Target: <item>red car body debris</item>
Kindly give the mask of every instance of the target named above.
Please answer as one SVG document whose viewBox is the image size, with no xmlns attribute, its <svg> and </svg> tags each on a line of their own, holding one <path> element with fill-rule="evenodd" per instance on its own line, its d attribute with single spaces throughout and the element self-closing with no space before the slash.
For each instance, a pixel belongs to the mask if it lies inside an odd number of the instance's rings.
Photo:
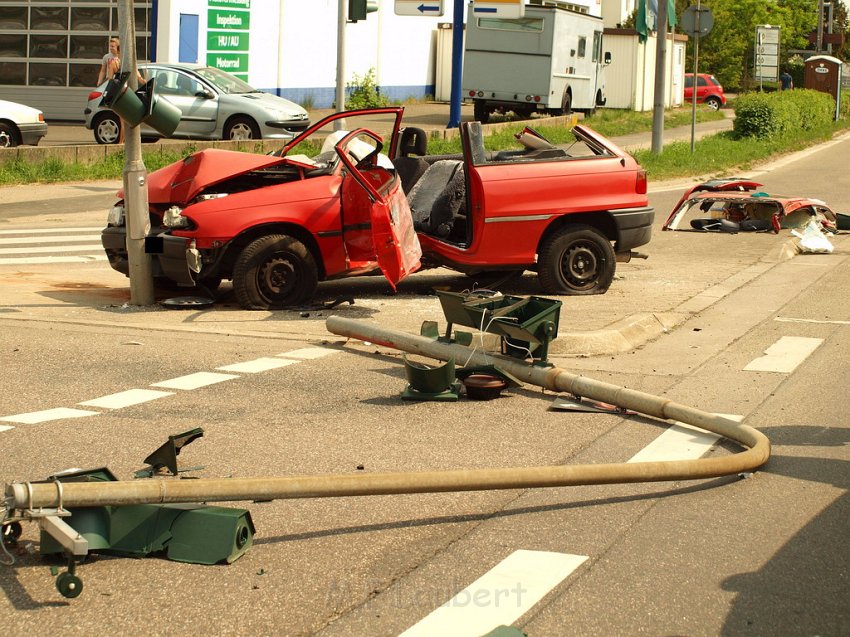
<svg viewBox="0 0 850 637">
<path fill-rule="evenodd" d="M 821 200 L 796 196 L 772 195 L 762 190 L 763 184 L 744 178 L 729 178 L 708 181 L 687 190 L 676 205 L 663 226 L 662 230 L 681 230 L 726 232 L 733 233 L 743 231 L 761 231 L 779 233 L 781 229 L 797 229 L 805 227 L 813 219 L 827 232 L 835 231 L 837 227 L 837 215 Z"/>
</svg>

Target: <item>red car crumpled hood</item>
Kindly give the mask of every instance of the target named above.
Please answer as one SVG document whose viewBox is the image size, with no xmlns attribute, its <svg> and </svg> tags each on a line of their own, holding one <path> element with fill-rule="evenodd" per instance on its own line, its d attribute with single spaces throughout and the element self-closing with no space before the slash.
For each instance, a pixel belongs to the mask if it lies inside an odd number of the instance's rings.
<svg viewBox="0 0 850 637">
<path fill-rule="evenodd" d="M 241 174 L 274 165 L 284 161 L 281 157 L 215 149 L 205 149 L 148 175 L 148 199 L 150 204 L 161 204 L 165 203 L 186 204 L 204 189 L 212 185 Z M 118 197 L 124 198 L 123 188 Z"/>
</svg>

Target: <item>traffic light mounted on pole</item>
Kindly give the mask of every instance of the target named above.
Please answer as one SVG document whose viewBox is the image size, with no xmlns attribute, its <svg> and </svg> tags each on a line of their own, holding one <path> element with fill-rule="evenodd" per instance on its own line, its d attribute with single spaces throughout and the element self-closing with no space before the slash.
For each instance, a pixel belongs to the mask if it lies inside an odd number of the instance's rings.
<svg viewBox="0 0 850 637">
<path fill-rule="evenodd" d="M 109 81 L 105 89 L 101 105 L 110 108 L 124 120 L 131 127 L 137 126 L 143 122 L 155 129 L 167 137 L 173 133 L 180 121 L 181 111 L 167 100 L 159 99 L 155 92 L 155 78 L 152 78 L 134 92 L 127 84 L 131 73 L 121 73 Z"/>
<path fill-rule="evenodd" d="M 348 20 L 351 22 L 356 22 L 359 20 L 365 20 L 368 13 L 374 12 L 378 10 L 378 0 L 348 0 Z"/>
</svg>

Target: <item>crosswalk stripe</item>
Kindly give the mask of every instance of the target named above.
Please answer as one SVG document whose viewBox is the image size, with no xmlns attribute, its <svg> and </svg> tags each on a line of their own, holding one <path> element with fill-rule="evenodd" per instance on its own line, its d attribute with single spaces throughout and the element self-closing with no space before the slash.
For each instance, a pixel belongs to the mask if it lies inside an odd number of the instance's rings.
<svg viewBox="0 0 850 637">
<path fill-rule="evenodd" d="M 517 550 L 469 586 L 458 593 L 419 622 L 402 633 L 400 637 L 476 637 L 487 633 L 502 625 L 510 625 L 523 615 L 588 559 L 588 556 L 541 551 Z"/>
<path fill-rule="evenodd" d="M 219 367 L 215 368 L 218 370 L 245 373 L 257 373 L 287 366 L 299 362 L 295 360 L 288 360 L 277 358 L 264 357 L 249 361 L 242 362 Z"/>
<path fill-rule="evenodd" d="M 169 396 L 174 395 L 174 392 L 170 392 L 142 389 L 132 389 L 104 396 L 94 399 L 78 403 L 77 405 L 103 408 L 108 409 L 118 409 L 143 403 Z"/>
<path fill-rule="evenodd" d="M 105 254 L 101 255 L 65 256 L 56 256 L 34 257 L 30 258 L 22 257 L 18 257 L 0 258 L 0 265 L 37 265 L 48 264 L 71 263 L 86 263 L 98 261 L 106 261 L 108 257 Z"/>
<path fill-rule="evenodd" d="M 98 232 L 102 230 L 103 226 L 97 227 L 75 227 L 63 228 L 59 227 L 55 228 L 40 229 L 24 229 L 0 230 L 0 235 L 29 234 L 52 234 L 61 233 L 84 232 Z"/>
<path fill-rule="evenodd" d="M 225 381 L 240 378 L 240 376 L 232 374 L 225 374 L 209 372 L 198 372 L 151 384 L 152 387 L 160 387 L 173 389 L 192 390 Z"/>
<path fill-rule="evenodd" d="M 744 371 L 758 371 L 784 373 L 791 373 L 823 343 L 823 339 L 818 338 L 783 336 L 775 343 L 765 350 L 765 355 L 755 359 L 744 367 Z"/>
<path fill-rule="evenodd" d="M 14 415 L 0 418 L 0 421 L 24 424 L 36 424 L 53 420 L 84 417 L 87 416 L 97 415 L 101 412 L 67 408 L 55 408 L 51 409 Z"/>
<path fill-rule="evenodd" d="M 321 358 L 338 352 L 340 350 L 335 350 L 322 347 L 310 347 L 308 348 L 302 348 L 278 354 L 275 356 L 303 360 L 309 360 Z"/>
<path fill-rule="evenodd" d="M 71 235 L 69 236 L 48 236 L 28 238 L 0 238 L 0 244 L 7 245 L 58 243 L 89 241 L 99 242 L 101 239 L 101 235 Z"/>
<path fill-rule="evenodd" d="M 60 250 L 63 252 L 80 252 L 84 251 L 101 252 L 104 247 L 100 244 L 85 244 L 83 245 L 74 245 L 62 246 L 58 248 L 54 246 L 48 247 L 30 247 L 8 248 L 0 248 L 0 255 L 21 254 L 41 254 L 48 253 L 53 254 Z"/>
<path fill-rule="evenodd" d="M 682 460 L 701 458 L 719 440 L 720 436 L 700 429 L 681 422 L 676 422 L 630 459 L 629 463 Z M 739 422 L 744 418 L 740 415 L 722 414 L 717 414 Z"/>
</svg>

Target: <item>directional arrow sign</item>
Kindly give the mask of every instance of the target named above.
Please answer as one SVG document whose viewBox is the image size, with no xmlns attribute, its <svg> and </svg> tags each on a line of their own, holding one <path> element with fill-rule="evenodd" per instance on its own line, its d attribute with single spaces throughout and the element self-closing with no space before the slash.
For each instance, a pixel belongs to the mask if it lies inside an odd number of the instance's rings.
<svg viewBox="0 0 850 637">
<path fill-rule="evenodd" d="M 473 0 L 471 9 L 474 16 L 479 17 L 483 16 L 504 18 L 505 19 L 517 19 L 524 16 L 525 0 Z"/>
<path fill-rule="evenodd" d="M 395 15 L 422 16 L 429 16 L 438 17 L 444 15 L 444 8 L 445 0 L 395 0 L 394 11 Z"/>
</svg>

